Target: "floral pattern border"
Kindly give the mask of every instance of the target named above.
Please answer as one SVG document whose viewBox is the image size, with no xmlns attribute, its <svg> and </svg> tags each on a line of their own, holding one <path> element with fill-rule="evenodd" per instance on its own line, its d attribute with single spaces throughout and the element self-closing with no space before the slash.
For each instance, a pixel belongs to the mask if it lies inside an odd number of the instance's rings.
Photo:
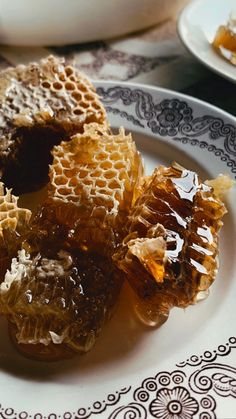
<svg viewBox="0 0 236 419">
<path fill-rule="evenodd" d="M 221 357 L 229 355 L 233 349 L 236 349 L 236 338 L 234 337 L 230 337 L 227 343 L 223 345 L 219 345 L 217 349 L 213 350 L 212 352 L 208 351 L 208 350 L 203 353 L 204 354 L 199 356 L 197 355 L 192 355 L 191 357 L 184 361 L 177 363 L 176 366 L 182 368 L 186 366 L 186 365 L 191 366 L 198 366 L 202 364 L 204 362 L 212 362 L 216 360 L 218 356 L 222 356 Z"/>
<path fill-rule="evenodd" d="M 171 372 L 165 371 L 160 372 L 154 377 L 150 377 L 144 380 L 141 386 L 134 391 L 132 397 L 133 401 L 117 408 L 109 415 L 108 419 L 121 419 L 125 418 L 140 419 L 147 419 L 151 418 L 164 419 L 190 419 L 195 418 L 208 419 L 215 419 L 219 418 L 216 413 L 218 400 L 216 396 L 236 398 L 236 368 L 226 364 L 211 363 L 213 364 L 206 364 L 192 373 L 187 373 L 180 370 L 175 370 Z"/>
<path fill-rule="evenodd" d="M 119 113 L 121 118 L 124 118 L 136 125 L 146 128 L 155 134 L 186 144 L 193 146 L 197 146 L 210 152 L 226 164 L 236 179 L 236 126 L 226 123 L 220 118 L 209 115 L 204 115 L 200 117 L 194 117 L 193 110 L 186 101 L 177 98 L 167 99 L 157 102 L 151 94 L 139 88 L 133 88 L 121 86 L 115 86 L 106 88 L 98 86 L 97 91 L 101 98 L 108 112 L 115 114 Z M 122 112 L 112 106 L 120 102 L 131 111 L 127 112 L 122 109 Z M 220 147 L 216 143 L 220 139 Z"/>
<path fill-rule="evenodd" d="M 3 419 L 80 419 L 90 418 L 89 417 L 94 414 L 100 414 L 106 410 L 110 406 L 116 405 L 121 399 L 122 395 L 127 394 L 131 390 L 131 386 L 127 386 L 112 394 L 108 394 L 105 400 L 99 401 L 95 401 L 92 406 L 85 408 L 80 406 L 77 411 L 72 412 L 66 411 L 60 415 L 53 413 L 46 415 L 40 412 L 33 414 L 28 413 L 26 410 L 18 412 L 11 407 L 3 407 L 0 403 L 0 414 Z"/>
<path fill-rule="evenodd" d="M 236 399 L 236 368 L 226 363 L 218 363 L 214 362 L 219 357 L 224 357 L 229 356 L 232 350 L 236 348 L 236 337 L 230 337 L 228 341 L 225 345 L 219 345 L 218 348 L 212 351 L 205 351 L 203 355 L 199 356 L 193 355 L 191 358 L 175 366 L 180 368 L 171 372 L 167 371 L 161 371 L 154 377 L 148 377 L 133 391 L 131 403 L 118 407 L 109 415 L 108 419 L 120 419 L 124 418 L 141 419 L 157 418 L 158 419 L 191 419 L 195 418 L 206 419 L 217 419 L 217 404 L 220 397 Z"/>
<path fill-rule="evenodd" d="M 220 397 L 236 399 L 236 368 L 228 363 L 223 363 L 215 362 L 218 357 L 228 357 L 236 347 L 236 336 L 229 338 L 225 344 L 212 351 L 205 351 L 204 354 L 199 356 L 193 355 L 187 360 L 176 365 L 178 369 L 171 371 L 160 371 L 155 376 L 144 379 L 140 386 L 131 390 L 131 386 L 122 388 L 114 394 L 109 394 L 104 401 L 95 401 L 92 406 L 86 408 L 81 407 L 75 412 L 64 412 L 61 416 L 55 413 L 51 413 L 46 416 L 39 412 L 32 415 L 24 411 L 17 413 L 13 408 L 0 406 L 0 414 L 3 419 L 86 419 L 95 415 L 100 415 L 107 411 L 106 419 L 149 419 L 153 418 L 162 419 L 217 419 L 217 407 Z M 120 405 L 121 397 L 128 394 L 129 403 Z M 110 411 L 112 406 L 116 406 L 114 410 Z"/>
</svg>

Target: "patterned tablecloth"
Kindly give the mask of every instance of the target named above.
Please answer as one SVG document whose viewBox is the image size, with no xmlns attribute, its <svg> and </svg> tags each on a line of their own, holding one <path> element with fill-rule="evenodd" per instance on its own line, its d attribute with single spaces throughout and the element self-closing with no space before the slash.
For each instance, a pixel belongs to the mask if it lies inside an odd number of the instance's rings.
<svg viewBox="0 0 236 419">
<path fill-rule="evenodd" d="M 117 39 L 109 41 L 99 41 L 91 43 L 57 47 L 44 48 L 0 47 L 0 68 L 20 63 L 24 63 L 44 57 L 52 53 L 59 56 L 65 56 L 68 60 L 72 60 L 89 76 L 94 79 L 130 81 L 164 87 L 182 92 L 191 95 L 209 102 L 235 115 L 236 111 L 235 101 L 236 93 L 236 84 L 227 81 L 208 70 L 189 54 L 180 41 L 177 34 L 175 21 L 171 19 L 150 29 Z"/>
</svg>

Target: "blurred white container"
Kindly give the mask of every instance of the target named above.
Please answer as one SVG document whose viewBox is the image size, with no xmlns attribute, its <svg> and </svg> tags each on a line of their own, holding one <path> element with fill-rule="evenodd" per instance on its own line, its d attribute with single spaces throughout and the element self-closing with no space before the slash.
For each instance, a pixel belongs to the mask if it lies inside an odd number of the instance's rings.
<svg viewBox="0 0 236 419">
<path fill-rule="evenodd" d="M 0 0 L 0 43 L 3 44 L 28 46 L 29 45 L 60 45 L 104 39 L 121 35 L 147 27 L 176 15 L 187 0 L 38 0 Z"/>
</svg>

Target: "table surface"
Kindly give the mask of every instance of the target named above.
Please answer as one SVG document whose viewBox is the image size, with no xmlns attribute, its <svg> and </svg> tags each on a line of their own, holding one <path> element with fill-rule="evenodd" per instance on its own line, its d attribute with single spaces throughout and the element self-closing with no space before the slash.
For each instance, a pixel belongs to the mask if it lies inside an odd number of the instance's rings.
<svg viewBox="0 0 236 419">
<path fill-rule="evenodd" d="M 169 20 L 147 30 L 109 41 L 99 41 L 91 43 L 56 47 L 39 47 L 35 48 L 13 47 L 0 46 L 0 69 L 8 66 L 37 60 L 50 54 L 62 56 L 71 61 L 83 71 L 92 79 L 109 80 L 120 80 L 153 85 L 175 90 L 199 98 L 217 106 L 230 113 L 236 115 L 235 99 L 236 95 L 236 85 L 224 79 L 207 69 L 194 58 L 190 54 L 181 43 L 177 35 L 176 24 L 175 20 Z"/>
</svg>

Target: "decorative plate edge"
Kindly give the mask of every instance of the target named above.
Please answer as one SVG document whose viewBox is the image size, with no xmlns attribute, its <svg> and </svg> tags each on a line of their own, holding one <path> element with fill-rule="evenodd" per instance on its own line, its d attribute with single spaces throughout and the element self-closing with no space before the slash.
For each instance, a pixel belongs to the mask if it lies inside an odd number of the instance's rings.
<svg viewBox="0 0 236 419">
<path fill-rule="evenodd" d="M 177 98 L 165 99 L 157 102 L 150 93 L 136 87 L 121 86 L 117 85 L 112 87 L 97 87 L 97 91 L 108 113 L 112 113 L 131 122 L 135 126 L 145 128 L 150 132 L 172 140 L 198 147 L 214 154 L 218 158 L 225 163 L 236 179 L 236 126 L 224 122 L 222 118 L 206 115 L 199 117 L 194 117 L 193 110 L 185 100 L 181 100 Z M 127 112 L 114 106 L 118 103 L 120 103 L 127 108 Z M 208 137 L 209 143 L 200 139 L 203 135 Z M 220 148 L 215 144 L 220 139 Z"/>
</svg>

